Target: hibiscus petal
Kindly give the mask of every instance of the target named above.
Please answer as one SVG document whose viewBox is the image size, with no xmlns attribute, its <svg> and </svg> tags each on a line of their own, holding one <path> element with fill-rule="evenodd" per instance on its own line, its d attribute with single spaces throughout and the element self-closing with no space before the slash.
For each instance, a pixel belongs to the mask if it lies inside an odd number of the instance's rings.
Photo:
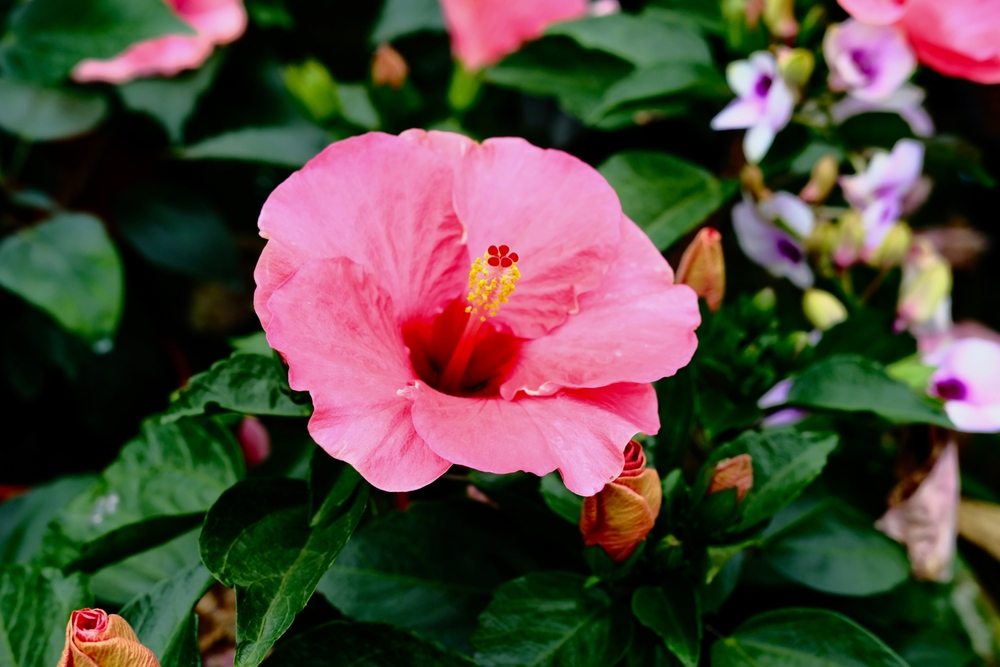
<svg viewBox="0 0 1000 667">
<path fill-rule="evenodd" d="M 242 0 L 184 0 L 177 5 L 177 10 L 185 20 L 195 27 L 200 36 L 209 39 L 217 44 L 225 44 L 233 41 L 244 33 L 247 23 L 247 15 Z"/>
<path fill-rule="evenodd" d="M 689 362 L 697 346 L 695 330 L 701 322 L 695 293 L 686 285 L 673 285 L 670 267 L 644 233 L 628 217 L 622 216 L 622 240 L 619 253 L 600 287 L 579 297 L 580 312 L 569 316 L 566 322 L 542 337 L 529 341 L 522 345 L 519 360 L 500 392 L 508 400 L 521 390 L 534 394 L 551 394 L 564 387 L 601 387 L 617 382 L 651 382 L 674 373 Z"/>
<path fill-rule="evenodd" d="M 174 35 L 144 41 L 130 47 L 120 55 L 108 60 L 87 59 L 80 62 L 72 71 L 72 78 L 79 82 L 105 82 L 115 84 L 122 84 L 137 78 L 152 76 L 174 76 L 185 70 L 198 67 L 208 59 L 214 48 L 213 42 L 200 36 L 180 36 Z"/>
<path fill-rule="evenodd" d="M 651 385 L 623 383 L 595 389 L 565 390 L 548 397 L 523 396 L 510 402 L 501 398 L 465 398 L 446 395 L 418 382 L 412 393 L 414 400 L 412 415 L 417 431 L 437 454 L 455 463 L 487 472 L 502 474 L 523 470 L 538 475 L 544 475 L 558 468 L 567 487 L 576 494 L 586 496 L 595 494 L 621 473 L 624 464 L 623 450 L 635 432 L 655 433 L 659 428 L 655 393 Z"/>
<path fill-rule="evenodd" d="M 310 434 L 330 455 L 353 465 L 372 485 L 387 491 L 408 491 L 426 485 L 446 471 L 451 464 L 431 451 L 414 429 L 410 416 L 411 402 L 401 394 L 415 380 L 402 336 L 400 316 L 387 293 L 362 266 L 344 258 L 312 260 L 300 268 L 273 293 L 267 305 L 272 316 L 267 331 L 268 342 L 283 355 L 289 365 L 289 384 L 294 390 L 311 392 L 315 411 L 309 423 Z"/>
<path fill-rule="evenodd" d="M 509 327 L 518 337 L 537 338 L 563 322 L 568 314 L 578 311 L 577 296 L 598 286 L 617 253 L 620 237 L 621 206 L 614 190 L 596 170 L 564 152 L 540 149 L 519 138 L 495 138 L 478 145 L 461 136 L 444 133 L 409 131 L 404 138 L 425 145 L 445 156 L 455 167 L 455 210 L 468 231 L 469 253 L 476 257 L 492 245 L 507 245 L 518 254 L 521 277 L 510 300 L 501 309 L 495 321 Z"/>
<path fill-rule="evenodd" d="M 905 14 L 907 0 L 839 0 L 841 6 L 855 18 L 865 23 L 876 25 L 887 25 L 897 21 Z"/>
<path fill-rule="evenodd" d="M 266 329 L 270 318 L 266 304 L 272 293 L 294 269 L 315 258 L 346 257 L 358 263 L 387 291 L 404 320 L 427 317 L 441 310 L 446 303 L 463 293 L 471 261 L 463 243 L 464 231 L 452 207 L 452 172 L 446 161 L 420 145 L 385 134 L 371 133 L 334 143 L 278 187 L 265 202 L 259 221 L 261 235 L 270 240 L 256 272 L 255 309 Z"/>
</svg>

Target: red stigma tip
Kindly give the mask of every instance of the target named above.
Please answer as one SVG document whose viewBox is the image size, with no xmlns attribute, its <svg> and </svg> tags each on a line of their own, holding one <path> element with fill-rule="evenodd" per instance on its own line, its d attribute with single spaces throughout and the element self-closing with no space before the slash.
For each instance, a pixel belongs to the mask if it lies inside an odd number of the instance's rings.
<svg viewBox="0 0 1000 667">
<path fill-rule="evenodd" d="M 508 257 L 502 257 L 500 260 L 500 264 L 503 268 L 507 268 L 511 266 L 513 264 L 512 260 Z"/>
<path fill-rule="evenodd" d="M 509 258 L 513 261 L 511 262 L 515 262 L 519 261 L 519 257 L 518 257 L 517 253 L 510 253 Z"/>
<path fill-rule="evenodd" d="M 499 246 L 499 252 L 500 256 L 502 256 L 507 255 L 510 249 L 507 245 L 503 245 Z"/>
<path fill-rule="evenodd" d="M 497 246 L 493 245 L 489 246 L 488 251 L 487 251 L 490 256 L 498 256 L 499 252 Z"/>
<path fill-rule="evenodd" d="M 501 261 L 498 257 L 494 256 L 490 256 L 488 260 L 488 264 L 495 267 L 500 265 Z"/>
</svg>

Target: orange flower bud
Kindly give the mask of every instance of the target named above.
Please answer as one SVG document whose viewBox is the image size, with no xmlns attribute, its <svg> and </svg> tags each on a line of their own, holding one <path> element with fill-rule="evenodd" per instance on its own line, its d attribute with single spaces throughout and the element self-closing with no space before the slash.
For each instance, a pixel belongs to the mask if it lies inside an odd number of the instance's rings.
<svg viewBox="0 0 1000 667">
<path fill-rule="evenodd" d="M 708 490 L 708 495 L 731 488 L 736 488 L 738 502 L 743 500 L 753 485 L 753 476 L 752 459 L 749 454 L 742 454 L 735 457 L 724 459 L 718 462 Z"/>
<path fill-rule="evenodd" d="M 712 312 L 717 311 L 721 305 L 725 294 L 725 266 L 720 234 L 715 228 L 705 227 L 700 230 L 693 241 L 686 249 L 681 259 L 675 280 L 676 283 L 689 285 L 700 297 L 704 298 Z"/>
<path fill-rule="evenodd" d="M 621 563 L 628 559 L 652 529 L 661 506 L 662 494 L 660 479 L 655 469 L 646 468 L 646 460 L 640 444 L 630 440 L 624 452 L 625 464 L 621 475 L 614 481 L 608 484 L 597 494 L 584 499 L 579 525 L 587 546 L 600 545 L 615 562 Z"/>
<path fill-rule="evenodd" d="M 81 609 L 73 612 L 66 631 L 66 644 L 58 667 L 160 667 L 155 655 L 147 648 L 141 644 L 130 626 L 122 617 L 97 609 Z"/>
<path fill-rule="evenodd" d="M 812 170 L 810 180 L 800 193 L 800 198 L 807 202 L 818 203 L 825 200 L 836 184 L 839 176 L 839 164 L 835 156 L 831 154 L 827 154 L 816 162 Z"/>
<path fill-rule="evenodd" d="M 409 66 L 401 54 L 388 44 L 382 44 L 377 49 L 371 63 L 372 81 L 375 86 L 387 85 L 394 89 L 400 89 L 405 82 L 409 73 Z"/>
</svg>

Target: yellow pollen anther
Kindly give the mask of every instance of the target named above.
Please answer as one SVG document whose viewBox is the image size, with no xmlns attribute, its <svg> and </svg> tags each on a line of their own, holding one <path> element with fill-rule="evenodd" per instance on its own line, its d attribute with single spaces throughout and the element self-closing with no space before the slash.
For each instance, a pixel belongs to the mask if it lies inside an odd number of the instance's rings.
<svg viewBox="0 0 1000 667">
<path fill-rule="evenodd" d="M 502 304 L 507 303 L 520 275 L 517 265 L 517 253 L 507 254 L 507 246 L 501 246 L 503 253 L 498 253 L 495 246 L 492 246 L 482 258 L 476 258 L 472 264 L 469 277 L 469 290 L 467 299 L 470 304 L 465 312 L 480 315 L 480 321 L 485 321 L 487 315 L 491 317 L 496 315 Z"/>
</svg>

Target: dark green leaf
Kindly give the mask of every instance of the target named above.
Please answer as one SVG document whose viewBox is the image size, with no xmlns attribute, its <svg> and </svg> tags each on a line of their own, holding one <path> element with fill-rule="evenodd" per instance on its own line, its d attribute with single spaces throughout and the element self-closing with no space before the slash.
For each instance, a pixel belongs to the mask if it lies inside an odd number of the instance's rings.
<svg viewBox="0 0 1000 667">
<path fill-rule="evenodd" d="M 291 125 L 268 127 L 250 127 L 232 131 L 206 139 L 196 144 L 178 149 L 178 158 L 197 160 L 203 159 L 244 161 L 268 164 L 296 169 L 301 167 L 325 148 L 331 141 L 331 136 L 319 127 L 302 122 Z"/>
<path fill-rule="evenodd" d="M 869 412 L 895 424 L 926 423 L 950 427 L 951 423 L 940 408 L 914 393 L 907 385 L 891 378 L 880 364 L 864 357 L 853 355 L 835 355 L 812 365 L 797 378 L 789 392 L 788 403 L 810 408 L 846 412 Z"/>
<path fill-rule="evenodd" d="M 0 504 L 0 564 L 9 563 L 26 563 L 35 557 L 42 546 L 44 533 L 49 522 L 74 498 L 82 493 L 97 479 L 91 476 L 61 478 L 49 484 L 34 488 L 24 496 L 17 497 Z"/>
<path fill-rule="evenodd" d="M 663 21 L 695 26 L 704 30 L 721 34 L 725 29 L 720 3 L 708 2 L 701 0 L 655 0 L 649 4 L 644 12 L 643 16 Z"/>
<path fill-rule="evenodd" d="M 65 643 L 66 628 L 72 611 L 88 606 L 91 602 L 84 576 L 77 574 L 65 577 L 56 570 L 20 565 L 2 565 L 0 569 L 0 667 L 52 667 L 58 663 Z"/>
<path fill-rule="evenodd" d="M 118 208 L 116 219 L 123 236 L 147 260 L 154 265 L 202 280 L 223 282 L 235 289 L 240 288 L 240 271 L 236 244 L 222 219 L 206 200 L 186 190 L 166 187 L 136 189 L 126 195 Z"/>
<path fill-rule="evenodd" d="M 547 506 L 558 515 L 575 525 L 579 523 L 584 499 L 570 491 L 566 488 L 558 472 L 552 472 L 543 477 L 540 484 L 540 493 Z"/>
<path fill-rule="evenodd" d="M 475 626 L 475 616 L 486 606 L 495 588 L 512 568 L 507 566 L 509 546 L 497 531 L 489 531 L 492 509 L 463 501 L 459 503 L 416 503 L 405 512 L 394 513 L 365 527 L 355 535 L 318 586 L 318 590 L 334 605 L 346 614 L 359 620 L 387 622 L 410 629 L 453 648 L 469 651 L 468 638 Z"/>
<path fill-rule="evenodd" d="M 65 77 L 75 65 L 85 58 L 112 58 L 134 43 L 166 34 L 193 34 L 193 29 L 185 23 L 161 0 L 91 0 L 85 3 L 74 0 L 33 0 L 21 5 L 9 21 L 9 31 L 3 42 L 2 60 L 8 69 L 19 77 L 48 82 L 55 82 Z"/>
<path fill-rule="evenodd" d="M 149 517 L 141 521 L 117 528 L 80 546 L 80 556 L 63 568 L 66 573 L 80 571 L 89 574 L 133 555 L 163 544 L 200 525 L 204 519 L 204 512 L 197 513 Z"/>
<path fill-rule="evenodd" d="M 187 388 L 183 390 L 161 418 L 165 422 L 171 422 L 184 417 L 204 413 L 210 405 L 217 405 L 223 409 L 247 414 L 298 417 L 308 416 L 311 412 L 310 404 L 293 401 L 287 382 L 287 373 L 275 357 L 255 354 L 235 353 L 230 357 L 216 362 L 209 370 L 191 377 Z"/>
<path fill-rule="evenodd" d="M 190 641 L 190 633 L 194 607 L 215 579 L 200 562 L 179 572 L 173 577 L 160 582 L 149 591 L 129 602 L 119 613 L 132 627 L 141 643 L 156 655 L 162 667 L 188 667 L 181 659 L 185 647 Z"/>
<path fill-rule="evenodd" d="M 729 94 L 720 74 L 712 68 L 702 64 L 682 63 L 660 63 L 639 68 L 610 86 L 603 95 L 600 106 L 593 109 L 584 119 L 587 124 L 596 125 L 606 116 L 626 104 L 646 100 L 654 100 L 690 91 L 694 92 L 701 96 L 722 97 Z"/>
<path fill-rule="evenodd" d="M 712 667 L 743 667 L 750 664 L 759 667 L 908 667 L 906 663 L 878 638 L 853 621 L 839 614 L 818 609 L 780 609 L 755 616 L 741 625 L 731 637 L 714 642 L 712 653 Z"/>
<path fill-rule="evenodd" d="M 660 429 L 655 438 L 654 452 L 656 468 L 662 477 L 682 464 L 692 440 L 691 436 L 694 407 L 694 390 L 690 368 L 686 367 L 679 370 L 674 376 L 661 379 L 655 383 L 660 417 Z"/>
<path fill-rule="evenodd" d="M 624 212 L 646 232 L 659 249 L 663 250 L 669 247 L 720 207 L 732 194 L 732 188 L 723 185 L 704 169 L 668 154 L 634 151 L 614 155 L 598 168 L 601 173 L 616 190 L 621 200 Z"/>
<path fill-rule="evenodd" d="M 568 36 L 585 48 L 604 51 L 630 62 L 639 67 L 663 63 L 696 63 L 712 65 L 712 56 L 707 43 L 699 34 L 679 24 L 671 24 L 622 13 L 607 16 L 587 18 L 570 22 L 559 23 L 547 29 L 547 34 Z"/>
<path fill-rule="evenodd" d="M 6 78 L 0 78 L 0 127 L 28 141 L 35 142 L 63 139 L 83 134 L 95 128 L 104 118 L 108 110 L 107 100 L 99 94 L 72 89 L 40 86 L 25 82 L 19 82 Z"/>
<path fill-rule="evenodd" d="M 605 667 L 615 664 L 626 652 L 631 641 L 633 626 L 627 612 L 613 608 L 610 597 L 600 588 L 584 588 L 584 578 L 575 574 L 556 572 L 538 572 L 506 583 L 498 588 L 493 600 L 480 616 L 478 629 L 472 638 L 477 650 L 476 663 L 482 667 L 516 666 L 551 667 L 566 665 L 577 667 Z"/>
<path fill-rule="evenodd" d="M 867 596 L 888 591 L 908 579 L 910 567 L 906 554 L 901 546 L 874 528 L 872 520 L 847 505 L 835 501 L 815 503 L 807 499 L 791 505 L 775 518 L 775 522 L 764 535 L 761 557 L 775 570 L 788 579 L 817 590 L 838 595 Z"/>
<path fill-rule="evenodd" d="M 366 506 L 369 486 L 361 484 L 347 502 L 337 507 L 329 507 L 310 524 L 310 498 L 308 486 L 299 480 L 279 479 L 259 479 L 242 482 L 226 492 L 209 512 L 201 535 L 201 552 L 204 563 L 223 583 L 236 589 L 238 609 L 236 667 L 255 667 L 263 660 L 274 643 L 290 626 L 296 614 L 304 608 L 320 580 L 349 539 Z M 357 474 L 347 466 L 343 474 L 350 476 Z"/>
<path fill-rule="evenodd" d="M 91 342 L 113 335 L 119 323 L 123 298 L 123 278 L 121 261 L 100 220 L 87 214 L 61 213 L 45 222 L 10 235 L 0 243 L 0 285 L 49 314 L 65 329 Z"/>
<path fill-rule="evenodd" d="M 371 44 L 376 45 L 392 41 L 399 37 L 420 31 L 444 32 L 445 26 L 438 0 L 387 0 L 384 4 L 380 16 L 371 36 Z"/>
<path fill-rule="evenodd" d="M 101 570 L 91 577 L 91 589 L 98 600 L 118 606 L 122 606 L 148 592 L 162 581 L 171 579 L 186 569 L 196 566 L 200 561 L 198 542 L 200 530 L 195 529 L 161 545 L 135 555 Z"/>
<path fill-rule="evenodd" d="M 685 667 L 697 667 L 700 655 L 701 637 L 701 625 L 696 594 L 688 580 L 674 579 L 664 585 L 656 587 L 647 586 L 636 589 L 632 598 L 632 610 L 638 620 L 658 634 L 664 641 L 668 648 L 681 662 Z"/>
</svg>

